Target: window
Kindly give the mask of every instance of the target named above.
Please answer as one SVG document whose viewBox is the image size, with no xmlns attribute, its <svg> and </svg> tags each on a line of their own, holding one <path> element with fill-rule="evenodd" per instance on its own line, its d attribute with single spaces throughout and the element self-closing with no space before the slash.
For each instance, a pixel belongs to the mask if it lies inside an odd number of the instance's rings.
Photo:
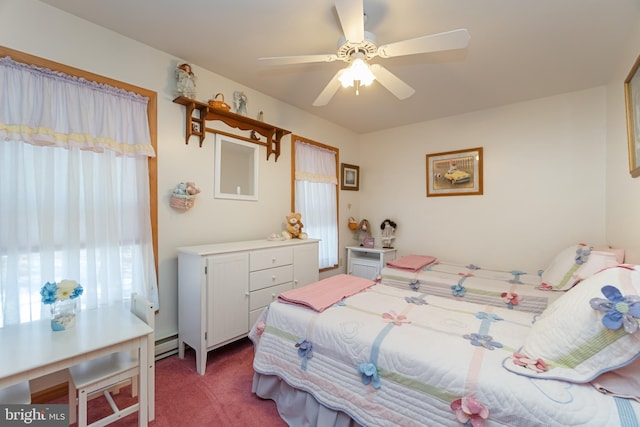
<svg viewBox="0 0 640 427">
<path fill-rule="evenodd" d="M 141 155 L 130 153 L 139 149 L 128 146 L 117 148 L 118 138 L 98 138 L 80 125 L 81 133 L 75 125 L 66 133 L 46 121 L 57 114 L 53 112 L 39 123 L 33 116 L 5 115 L 6 111 L 0 113 L 0 243 L 0 326 L 39 319 L 43 311 L 39 291 L 45 281 L 76 280 L 86 289 L 80 302 L 87 308 L 128 298 L 132 291 L 144 293 L 157 302 L 156 263 L 156 201 L 155 120 L 156 94 L 5 48 L 0 48 L 0 58 L 2 69 L 0 76 L 0 97 L 7 96 L 25 112 L 41 109 L 49 114 L 49 105 L 40 91 L 35 99 L 18 92 L 8 93 L 7 76 L 13 77 L 12 90 L 24 85 L 27 93 L 38 84 L 48 84 L 47 78 L 66 82 L 79 92 L 99 88 L 96 98 L 106 94 L 136 102 L 145 97 L 145 104 L 123 114 L 143 124 L 137 129 L 123 125 L 116 128 L 144 146 Z M 87 114 L 72 114 L 87 110 L 88 97 L 84 93 L 75 99 L 81 99 L 83 105 L 67 105 L 63 110 L 71 122 L 85 119 Z M 21 67 L 25 73 L 17 79 L 12 73 Z M 117 109 L 126 108 L 126 104 L 117 104 Z M 30 78 L 39 79 L 37 84 Z"/>
<path fill-rule="evenodd" d="M 292 139 L 293 156 L 292 154 L 293 169 L 295 172 L 293 188 L 293 211 L 301 213 L 305 231 L 310 237 L 320 239 L 319 246 L 319 266 L 321 270 L 325 269 L 338 268 L 338 212 L 337 208 L 338 192 L 338 149 L 305 139 L 294 135 Z"/>
</svg>

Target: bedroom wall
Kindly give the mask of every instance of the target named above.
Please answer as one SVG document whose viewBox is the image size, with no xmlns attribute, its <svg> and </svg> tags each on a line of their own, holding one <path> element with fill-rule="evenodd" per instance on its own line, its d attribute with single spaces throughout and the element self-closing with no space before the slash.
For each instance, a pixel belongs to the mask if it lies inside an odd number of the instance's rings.
<svg viewBox="0 0 640 427">
<path fill-rule="evenodd" d="M 398 224 L 395 243 L 400 255 L 414 253 L 434 255 L 443 259 L 495 267 L 533 271 L 546 267 L 554 255 L 564 247 L 578 242 L 605 243 L 605 215 L 606 95 L 604 86 L 583 91 L 555 96 L 369 134 L 362 136 L 360 163 L 362 179 L 360 212 L 376 227 L 388 216 Z M 483 146 L 484 172 L 484 195 L 441 197 L 426 197 L 426 154 L 473 148 Z"/>
<path fill-rule="evenodd" d="M 622 47 L 619 64 L 614 64 L 612 79 L 607 87 L 607 175 L 606 198 L 606 231 L 609 242 L 616 246 L 627 248 L 626 261 L 630 263 L 640 264 L 640 185 L 640 177 L 632 178 L 629 173 L 629 168 L 624 88 L 624 82 L 640 53 L 640 18 L 635 25 L 635 31 L 629 39 L 629 43 Z"/>
<path fill-rule="evenodd" d="M 284 217 L 290 210 L 290 136 L 284 137 L 281 155 L 275 163 L 273 156 L 266 162 L 266 150 L 261 146 L 259 172 L 259 202 L 213 199 L 213 135 L 209 135 L 200 149 L 195 137 L 187 146 L 184 140 L 185 112 L 182 106 L 172 102 L 175 85 L 174 71 L 179 59 L 126 38 L 34 0 L 0 0 L 0 16 L 6 17 L 0 29 L 0 45 L 149 89 L 158 92 L 158 192 L 159 276 L 160 310 L 156 322 L 156 338 L 160 340 L 177 334 L 177 247 L 215 242 L 266 238 L 271 232 L 280 232 L 284 226 Z M 341 161 L 354 164 L 357 158 L 356 134 L 215 74 L 205 71 L 194 64 L 194 70 L 198 77 L 198 98 L 204 101 L 221 91 L 230 101 L 234 90 L 241 90 L 247 93 L 249 114 L 254 118 L 260 110 L 264 111 L 265 121 L 310 139 L 339 147 Z M 194 208 L 186 212 L 172 210 L 169 206 L 169 196 L 176 183 L 193 180 L 201 190 Z M 357 205 L 357 194 L 340 195 L 341 223 L 346 223 L 348 204 Z"/>
<path fill-rule="evenodd" d="M 263 109 L 266 121 L 311 139 L 340 147 L 340 161 L 361 166 L 360 192 L 340 191 L 340 229 L 342 246 L 355 243 L 347 229 L 346 217 L 368 218 L 375 229 L 385 217 L 393 218 L 399 225 L 396 244 L 400 254 L 428 252 L 447 259 L 508 268 L 535 269 L 544 267 L 556 251 L 579 240 L 634 248 L 637 263 L 640 232 L 635 219 L 640 200 L 637 196 L 640 179 L 628 179 L 624 122 L 620 123 L 620 81 L 624 79 L 639 50 L 636 43 L 621 60 L 620 71 L 611 85 L 360 136 L 193 65 L 198 78 L 198 98 L 205 100 L 219 91 L 230 97 L 234 90 L 243 90 L 248 95 L 250 116 Z M 0 45 L 157 91 L 158 105 L 159 280 L 161 309 L 157 319 L 157 339 L 173 336 L 177 331 L 177 271 L 176 246 L 259 238 L 281 229 L 283 216 L 289 211 L 290 137 L 283 138 L 282 154 L 276 163 L 261 156 L 259 202 L 213 200 L 213 150 L 210 135 L 201 149 L 195 140 L 184 145 L 184 108 L 173 103 L 174 69 L 179 59 L 32 0 L 0 0 L 0 15 L 7 17 L 0 28 Z M 425 154 L 484 146 L 485 175 L 483 196 L 425 198 Z M 183 214 L 168 207 L 168 196 L 178 181 L 193 180 L 202 191 L 194 208 Z"/>
</svg>

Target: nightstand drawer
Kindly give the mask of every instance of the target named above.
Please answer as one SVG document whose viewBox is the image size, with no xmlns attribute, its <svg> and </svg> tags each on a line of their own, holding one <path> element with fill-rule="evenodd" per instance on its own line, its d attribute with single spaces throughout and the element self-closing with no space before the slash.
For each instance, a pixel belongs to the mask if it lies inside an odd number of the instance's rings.
<svg viewBox="0 0 640 427">
<path fill-rule="evenodd" d="M 266 269 L 279 266 L 288 265 L 293 263 L 293 249 L 290 247 L 283 247 L 281 248 L 275 248 L 264 250 L 252 251 L 250 254 L 250 271 L 254 271 Z"/>
<path fill-rule="evenodd" d="M 281 284 L 293 281 L 293 265 L 285 265 L 285 266 L 250 272 L 249 285 L 249 291 L 256 291 L 264 288 Z"/>
<path fill-rule="evenodd" d="M 292 282 L 282 284 L 252 292 L 250 293 L 249 310 L 255 310 L 266 306 L 273 301 L 275 301 L 280 293 L 284 292 L 293 288 Z"/>
</svg>

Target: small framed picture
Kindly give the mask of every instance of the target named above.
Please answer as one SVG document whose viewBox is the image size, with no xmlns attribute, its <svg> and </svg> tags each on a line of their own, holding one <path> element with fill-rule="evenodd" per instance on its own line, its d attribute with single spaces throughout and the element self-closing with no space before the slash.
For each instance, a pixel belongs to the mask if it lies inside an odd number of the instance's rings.
<svg viewBox="0 0 640 427">
<path fill-rule="evenodd" d="M 363 247 L 368 248 L 374 248 L 375 242 L 375 238 L 371 237 L 368 237 L 363 240 Z"/>
<path fill-rule="evenodd" d="M 359 166 L 342 163 L 341 166 L 341 177 L 342 175 L 341 188 L 342 190 L 346 190 L 359 191 Z"/>
</svg>

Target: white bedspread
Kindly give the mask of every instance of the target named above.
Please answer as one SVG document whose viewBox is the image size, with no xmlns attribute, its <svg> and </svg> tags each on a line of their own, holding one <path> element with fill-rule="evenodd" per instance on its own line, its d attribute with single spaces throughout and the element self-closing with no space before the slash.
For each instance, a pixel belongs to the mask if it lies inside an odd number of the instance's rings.
<svg viewBox="0 0 640 427">
<path fill-rule="evenodd" d="M 552 380 L 537 380 L 517 375 L 502 368 L 503 361 L 521 346 L 536 314 L 430 295 L 378 284 L 319 313 L 299 306 L 273 302 L 253 327 L 250 337 L 256 345 L 254 368 L 257 373 L 277 375 L 292 386 L 310 393 L 326 407 L 343 411 L 362 425 L 373 426 L 460 426 L 449 404 L 457 399 L 471 395 L 489 409 L 488 426 L 637 426 L 640 419 L 640 403 L 599 393 L 589 384 L 573 384 Z M 358 366 L 374 367 L 379 379 L 363 377 Z"/>
</svg>

